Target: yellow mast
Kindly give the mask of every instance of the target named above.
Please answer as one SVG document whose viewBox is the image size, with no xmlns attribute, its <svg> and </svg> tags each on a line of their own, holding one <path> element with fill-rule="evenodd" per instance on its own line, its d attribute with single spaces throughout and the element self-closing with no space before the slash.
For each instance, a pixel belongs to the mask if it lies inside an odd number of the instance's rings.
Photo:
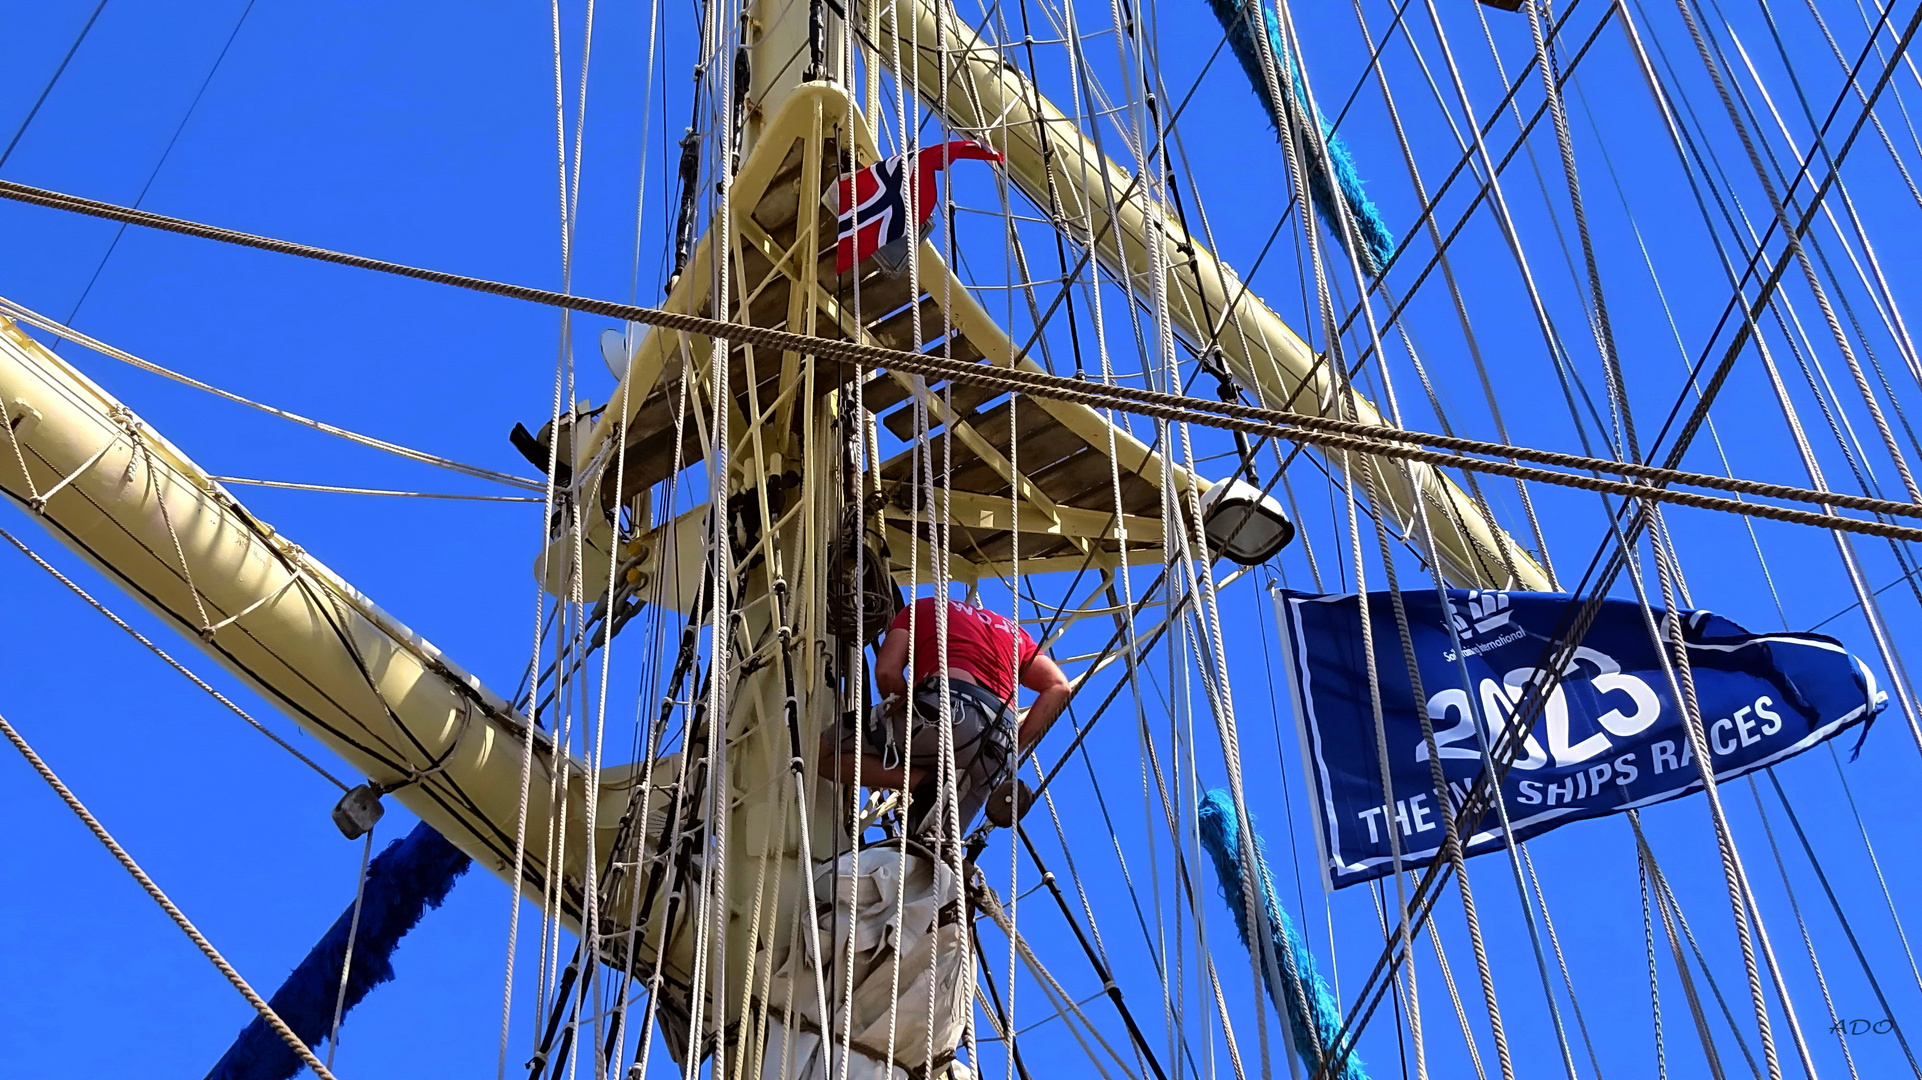
<svg viewBox="0 0 1922 1080">
<path fill-rule="evenodd" d="M 245 507 L 193 461 L 115 398 L 9 321 L 0 318 L 0 399 L 12 432 L 0 438 L 0 488 L 34 512 L 51 533 L 288 714 L 292 719 L 494 873 L 508 877 L 513 857 L 524 750 L 533 747 L 532 785 L 544 792 L 558 763 L 548 734 L 535 730 L 501 698 Z M 547 869 L 539 840 L 549 825 L 543 798 L 530 802 L 525 878 L 537 894 Z M 578 818 L 580 763 L 569 768 Z"/>
<path fill-rule="evenodd" d="M 520 889 L 539 899 L 549 877 L 544 839 L 558 826 L 577 838 L 561 871 L 563 917 L 578 928 L 588 851 L 605 868 L 614 831 L 645 762 L 606 770 L 590 816 L 584 762 L 556 753 L 550 737 L 242 505 L 117 400 L 10 324 L 0 320 L 0 399 L 10 433 L 0 455 L 0 487 L 35 509 L 55 534 L 495 874 L 509 877 L 519 835 L 526 838 Z M 726 718 L 691 746 L 724 758 L 723 786 L 695 824 L 726 816 L 708 873 L 726 874 L 712 942 L 679 932 L 660 957 L 669 987 L 709 1005 L 698 1037 L 765 1011 L 774 971 L 798 981 L 813 961 L 791 951 L 791 928 L 806 926 L 811 865 L 838 855 L 847 841 L 832 793 L 806 769 L 797 783 L 790 728 L 808 760 L 839 705 L 827 686 L 834 638 L 827 625 L 826 553 L 842 518 L 844 448 L 873 434 L 839 430 L 845 388 L 895 401 L 925 390 L 898 374 L 873 382 L 794 354 L 766 354 L 653 330 L 639 340 L 608 412 L 574 450 L 588 561 L 574 569 L 590 602 L 603 587 L 609 558 L 662 585 L 656 601 L 690 612 L 702 558 L 700 512 L 661 525 L 618 554 L 599 513 L 616 472 L 659 480 L 660 443 L 638 437 L 671 388 L 686 391 L 695 454 L 711 445 L 710 419 L 725 417 L 729 461 L 718 488 L 760 523 L 740 553 L 727 633 Z M 717 218 L 664 306 L 804 333 L 922 347 L 904 335 L 909 309 L 951 326 L 954 352 L 991 364 L 1032 366 L 925 243 L 917 252 L 921 297 L 877 275 L 865 279 L 871 306 L 857 316 L 838 299 L 819 200 L 849 152 L 862 164 L 875 158 L 874 140 L 841 85 L 802 79 L 810 58 L 808 6 L 793 0 L 759 0 L 744 25 L 752 72 L 731 213 Z M 1194 239 L 1153 218 L 1125 172 L 1100 155 L 1065 116 L 943 9 L 913 0 L 921 51 L 911 75 L 926 99 L 944 98 L 953 125 L 995 143 L 1008 157 L 1008 174 L 1043 205 L 1051 181 L 1069 221 L 1112 226 L 1096 253 L 1110 271 L 1137 280 L 1148 271 L 1151 230 L 1194 262 L 1192 270 L 1166 275 L 1172 316 L 1192 340 L 1217 340 L 1236 375 L 1268 402 L 1333 414 L 1340 403 L 1309 348 Z M 1107 574 L 1125 560 L 1158 559 L 1159 527 L 1143 511 L 1035 480 L 1010 460 L 980 416 L 942 414 L 931 397 L 935 421 L 989 472 L 991 490 L 959 493 L 983 531 L 1015 527 L 998 509 L 1018 499 L 1020 530 L 1057 542 L 1062 566 L 1080 560 Z M 1417 465 L 1412 486 L 1397 468 L 1376 468 L 1385 509 L 1407 523 L 1419 498 L 1429 506 L 1443 569 L 1459 584 L 1543 588 L 1546 576 L 1444 476 Z M 1112 454 L 1119 468 L 1158 487 L 1166 463 L 1084 406 L 1025 404 L 1081 453 Z M 957 551 L 945 571 L 963 581 L 1005 568 Z M 896 522 L 897 557 L 930 566 L 923 540 Z M 665 768 L 643 800 L 651 837 L 664 804 Z M 879 6 L 868 36 L 893 45 L 895 6 Z M 941 34 L 949 44 L 946 95 L 930 45 Z M 725 311 L 713 302 L 718 258 L 731 278 Z M 833 59 L 843 27 L 828 15 L 823 46 Z M 1369 423 L 1380 415 L 1357 396 L 1345 408 Z M 712 357 L 725 358 L 729 393 L 720 398 Z M 903 1045 L 900 1060 L 917 1068 L 926 1050 Z M 564 775 L 557 815 L 544 793 Z M 1044 160 L 1036 133 L 1046 126 L 1054 151 Z M 885 476 L 861 477 L 861 490 L 882 491 Z M 1176 469 L 1177 486 L 1207 483 Z M 654 925 L 664 901 L 639 916 Z"/>
</svg>

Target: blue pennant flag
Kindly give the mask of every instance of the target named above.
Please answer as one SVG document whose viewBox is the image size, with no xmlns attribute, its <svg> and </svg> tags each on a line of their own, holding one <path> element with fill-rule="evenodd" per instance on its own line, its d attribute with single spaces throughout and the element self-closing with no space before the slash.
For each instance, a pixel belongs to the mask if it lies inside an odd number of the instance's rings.
<svg viewBox="0 0 1922 1080">
<path fill-rule="evenodd" d="M 1458 808 L 1483 772 L 1485 752 L 1505 743 L 1515 758 L 1500 787 L 1510 830 L 1521 841 L 1574 820 L 1603 816 L 1681 796 L 1703 786 L 1682 713 L 1661 666 L 1667 614 L 1655 609 L 1656 639 L 1637 601 L 1607 599 L 1544 705 L 1532 707 L 1532 727 L 1515 714 L 1531 686 L 1549 681 L 1544 670 L 1580 604 L 1566 594 L 1452 590 L 1444 601 L 1434 591 L 1402 593 L 1420 678 L 1450 801 Z M 1357 596 L 1283 593 L 1287 661 L 1315 803 L 1322 862 L 1329 887 L 1340 888 L 1393 872 L 1391 826 L 1399 833 L 1403 867 L 1420 868 L 1436 859 L 1444 834 L 1443 819 L 1389 592 L 1368 595 L 1390 782 L 1385 786 L 1361 639 L 1361 610 Z M 1831 638 L 1803 633 L 1754 634 L 1708 611 L 1684 611 L 1682 629 L 1718 783 L 1777 763 L 1874 716 L 1887 700 L 1869 669 Z M 1504 826 L 1492 807 L 1464 833 L 1471 856 L 1504 847 Z"/>
</svg>

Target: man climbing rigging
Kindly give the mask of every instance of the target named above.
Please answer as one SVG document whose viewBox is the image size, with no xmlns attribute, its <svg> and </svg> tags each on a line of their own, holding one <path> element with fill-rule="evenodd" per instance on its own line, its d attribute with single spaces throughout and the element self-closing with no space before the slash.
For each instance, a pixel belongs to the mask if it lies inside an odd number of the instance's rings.
<svg viewBox="0 0 1922 1080">
<path fill-rule="evenodd" d="M 1015 622 L 976 603 L 946 602 L 946 670 L 949 676 L 955 796 L 963 833 L 994 792 L 1014 777 L 1020 754 L 1038 743 L 1073 696 L 1072 686 L 1061 670 Z M 949 810 L 941 797 L 941 604 L 930 596 L 903 608 L 890 626 L 877 655 L 874 682 L 883 699 L 863 731 L 861 782 L 868 787 L 902 789 L 904 764 L 912 774 L 905 782 L 911 795 L 909 832 L 920 837 L 946 830 Z M 818 769 L 832 779 L 852 778 L 855 761 L 852 730 L 835 745 L 826 738 Z M 1017 684 L 1038 694 L 1024 716 L 1016 721 Z M 913 660 L 912 724 L 907 724 L 910 689 L 906 674 Z"/>
</svg>

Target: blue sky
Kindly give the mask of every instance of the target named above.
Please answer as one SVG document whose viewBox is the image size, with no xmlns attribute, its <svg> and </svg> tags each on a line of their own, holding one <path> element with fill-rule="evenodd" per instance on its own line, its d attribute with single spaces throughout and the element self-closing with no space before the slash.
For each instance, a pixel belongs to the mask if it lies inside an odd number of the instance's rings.
<svg viewBox="0 0 1922 1080">
<path fill-rule="evenodd" d="M 397 261 L 550 288 L 560 283 L 550 25 L 540 5 L 255 3 L 190 117 L 187 110 L 247 4 L 113 0 L 6 164 L 0 178 L 126 203 L 160 212 Z M 141 230 L 0 204 L 0 293 L 122 348 L 256 399 L 464 461 L 524 473 L 505 432 L 546 414 L 557 344 L 557 314 L 529 305 Z M 0 708 L 245 975 L 269 990 L 351 898 L 360 851 L 329 823 L 334 790 L 215 705 L 15 552 L 0 549 Z M 98 1075 L 138 1062 L 158 1075 L 199 1075 L 219 1057 L 250 1010 L 18 759 L 0 753 L 0 809 L 14 832 L 0 867 L 0 1064 L 11 1077 Z M 1571 121 L 1638 421 L 1658 428 L 1692 358 L 1728 297 L 1696 210 L 1620 35 L 1606 32 L 1571 91 Z M 510 689 L 525 662 L 539 513 L 525 505 L 368 498 L 247 488 L 244 502 L 496 689 Z M 652 98 L 645 98 L 646 7 L 602 4 L 597 27 L 574 288 L 589 296 L 658 299 L 669 149 L 686 121 L 689 11 L 676 7 Z M 477 871 L 401 947 L 398 978 L 352 1016 L 336 1063 L 341 1077 L 490 1075 L 495 1063 L 508 891 Z M 1317 896 L 1296 745 L 1266 598 L 1249 578 L 1224 607 L 1253 806 L 1298 919 L 1344 980 L 1360 980 L 1381 940 L 1366 889 Z M 1530 844 L 1605 1075 L 1654 1075 L 1633 844 L 1617 820 L 1578 825 Z M 286 424 L 67 346 L 61 351 L 214 473 L 314 483 L 492 495 L 483 485 Z M 1068 833 L 1125 990 L 1162 1050 L 1159 992 L 1128 890 L 1171 896 L 1168 872 L 1133 845 L 1146 826 L 1138 746 L 1124 716 L 1089 742 L 1103 803 L 1076 766 L 1063 775 Z M 1684 510 L 1671 518 L 1694 601 L 1759 629 L 1811 627 L 1852 601 L 1828 538 L 1784 525 L 1757 525 L 1783 605 L 1779 614 L 1742 523 Z M 1288 192 L 1281 154 L 1236 68 L 1215 64 L 1182 122 L 1183 146 L 1218 247 L 1233 266 L 1251 268 Z M 1465 296 L 1517 442 L 1581 450 L 1514 270 L 1485 209 L 1455 248 Z M 1781 770 L 1901 1020 L 1921 1004 L 1826 749 Z M 1706 815 L 1693 799 L 1647 813 L 1649 829 L 1739 1018 L 1745 997 Z M 1560 1071 L 1512 880 L 1493 857 L 1474 864 L 1511 1033 L 1528 1076 Z M 1904 828 L 1916 750 L 1892 709 L 1847 772 L 1899 909 L 1913 908 L 1919 886 Z M 1545 128 L 1505 181 L 1551 309 L 1591 387 L 1602 386 L 1571 274 L 1540 192 L 1561 180 Z M 11 60 L 0 68 L 0 138 L 11 138 L 94 5 L 0 0 Z M 1745 784 L 1725 793 L 1798 1009 L 1816 1035 L 1828 1024 L 1776 864 Z M 1714 415 L 1737 475 L 1805 483 L 1757 365 L 1745 361 Z M 1489 437 L 1492 426 L 1446 292 L 1431 281 L 1410 308 L 1410 331 L 1436 374 L 1437 395 L 1468 432 Z M 310 749 L 312 742 L 60 548 L 24 512 L 3 510 L 0 523 L 263 719 Z M 1778 831 L 1795 893 L 1843 1016 L 1880 1015 L 1819 885 Z M 1917 211 L 1876 145 L 1848 175 L 1901 298 L 1916 280 L 1901 243 Z M 1402 229 L 1417 206 L 1372 83 L 1344 128 L 1391 224 Z M 1365 57 L 1349 11 L 1302 11 L 1307 67 L 1331 112 Z M 1195 0 L 1153 9 L 1164 74 L 1179 97 L 1220 40 Z M 1537 493 L 1558 567 L 1576 572 L 1606 535 L 1592 495 Z M 1431 184 L 1454 152 L 1412 64 L 1395 61 L 1409 138 Z M 1418 970 L 1437 1074 L 1470 1075 L 1433 956 Z M 1333 588 L 1343 553 L 1323 478 L 1299 467 L 1306 533 Z M 1706 1076 L 1672 970 L 1663 970 L 1671 1074 Z M 1254 277 L 1278 312 L 1299 318 L 1306 288 L 1286 241 Z M 1245 1056 L 1253 1057 L 1245 953 L 1210 922 Z M 1035 915 L 1036 944 L 1085 994 L 1096 988 L 1064 926 Z M 1790 41 L 1819 114 L 1840 84 L 1818 39 Z M 1903 1060 L 1887 1035 L 1850 1042 L 1862 1076 L 1891 1075 Z M 1031 1061 L 1086 1068 L 1073 1043 L 1044 1027 L 1023 1047 Z M 1397 388 L 1415 427 L 1436 423 L 1403 352 L 1394 351 Z M 653 101 L 640 263 L 633 259 L 643 99 Z M 1475 997 L 1458 909 L 1446 907 L 1440 925 L 1465 996 Z M 1393 1024 L 1379 1023 L 1362 1046 L 1378 1077 L 1400 1071 Z M 579 320 L 582 383 L 597 402 L 608 386 L 590 342 L 604 323 Z M 1489 9 L 1505 57 L 1526 56 L 1526 21 Z M 1916 627 L 1915 598 L 1899 587 L 1884 596 L 1899 641 Z M 1693 58 L 1671 12 L 1649 16 L 1677 64 Z M 1873 653 L 1859 617 L 1824 626 L 1864 657 Z M 1874 585 L 1897 577 L 1886 547 L 1861 543 Z M 1457 49 L 1482 48 L 1472 13 L 1449 9 Z M 1301 545 L 1282 559 L 1277 581 L 1309 587 Z M 1469 92 L 1484 113 L 1495 97 L 1484 51 Z M 1731 12 L 1758 64 L 1771 65 L 1746 10 Z M 1674 329 L 1643 269 L 1643 245 L 1661 271 Z M 1499 512 L 1521 523 L 1513 488 L 1488 485 Z M 568 66 L 576 71 L 581 11 L 568 5 Z M 1218 749 L 1197 767 L 1204 784 L 1223 782 Z M 992 188 L 963 179 L 963 198 L 989 208 Z M 1820 451 L 1839 488 L 1847 475 L 1829 442 Z M 1706 441 L 1687 464 L 1720 471 Z M 1817 1062 L 1839 1076 L 1840 1056 L 1826 1044 Z M 382 840 L 410 824 L 391 806 Z"/>
</svg>

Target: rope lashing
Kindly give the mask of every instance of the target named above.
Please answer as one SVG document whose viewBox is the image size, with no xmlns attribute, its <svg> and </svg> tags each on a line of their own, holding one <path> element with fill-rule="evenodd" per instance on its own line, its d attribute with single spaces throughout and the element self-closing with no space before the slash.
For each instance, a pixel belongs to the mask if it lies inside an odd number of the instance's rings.
<svg viewBox="0 0 1922 1080">
<path fill-rule="evenodd" d="M 1922 505 L 1506 445 L 1065 378 L 1041 372 L 951 360 L 942 357 L 729 322 L 421 268 L 215 227 L 1 180 L 1 198 L 253 248 L 445 285 L 742 344 L 943 379 L 963 384 L 1309 444 L 1623 496 L 1899 540 L 1922 541 L 1922 529 L 1668 490 L 1651 484 L 1678 484 L 1886 515 L 1922 516 Z M 1616 475 L 1648 482 L 1636 483 L 1516 465 L 1515 460 Z M 1480 454 L 1504 460 L 1478 460 L 1461 454 Z"/>
<path fill-rule="evenodd" d="M 27 501 L 29 509 L 37 515 L 45 515 L 46 507 L 51 498 L 102 461 L 109 452 L 119 445 L 121 437 L 117 435 L 110 439 L 88 460 L 70 472 L 45 492 L 32 495 Z M 116 415 L 116 419 L 124 420 L 123 415 Z"/>
<path fill-rule="evenodd" d="M 344 791 L 349 788 L 345 783 L 248 713 L 130 625 L 15 536 L 0 528 L 0 539 L 11 544 L 37 565 L 170 666 L 239 717 L 329 782 Z"/>
</svg>

